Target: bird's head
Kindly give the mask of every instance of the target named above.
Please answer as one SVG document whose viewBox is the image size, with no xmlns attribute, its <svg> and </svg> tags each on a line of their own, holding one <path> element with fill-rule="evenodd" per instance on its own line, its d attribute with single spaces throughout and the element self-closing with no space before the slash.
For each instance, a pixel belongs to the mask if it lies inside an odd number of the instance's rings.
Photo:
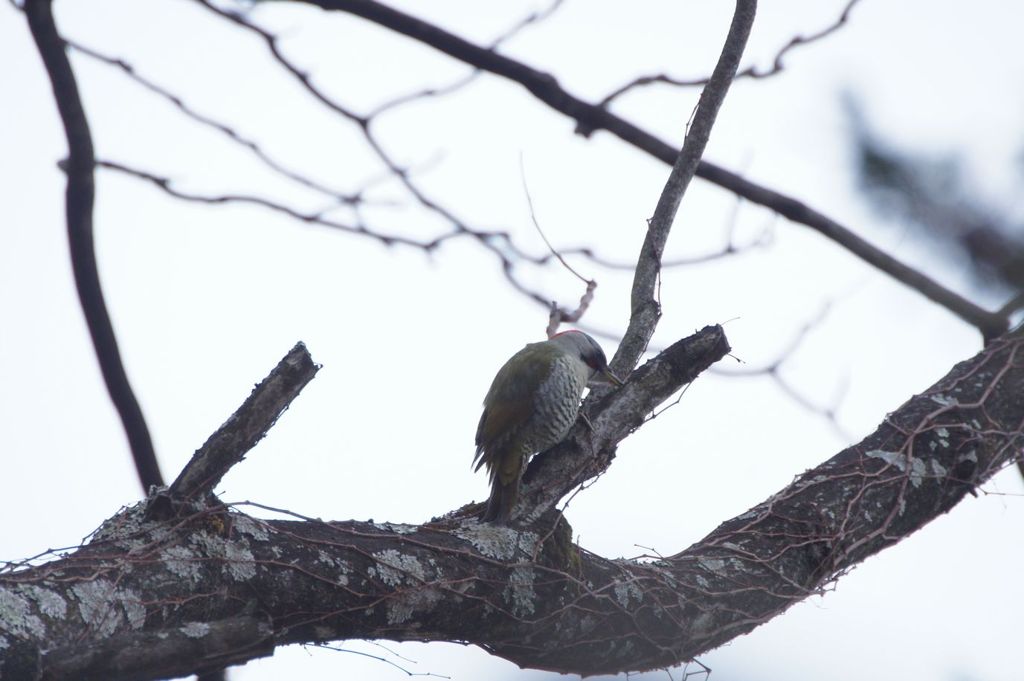
<svg viewBox="0 0 1024 681">
<path fill-rule="evenodd" d="M 591 372 L 588 383 L 601 383 L 622 386 L 622 381 L 612 373 L 608 366 L 606 357 L 600 345 L 591 337 L 585 333 L 575 330 L 569 330 L 557 334 L 550 338 L 550 342 L 556 345 L 565 352 L 577 358 L 590 368 Z"/>
</svg>

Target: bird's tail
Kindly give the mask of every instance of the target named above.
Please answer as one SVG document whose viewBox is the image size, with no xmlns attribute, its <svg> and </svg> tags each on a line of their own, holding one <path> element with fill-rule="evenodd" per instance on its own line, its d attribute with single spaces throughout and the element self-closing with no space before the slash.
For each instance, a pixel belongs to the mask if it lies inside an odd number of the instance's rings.
<svg viewBox="0 0 1024 681">
<path fill-rule="evenodd" d="M 504 523 L 508 522 L 512 510 L 518 498 L 520 480 L 517 476 L 508 483 L 504 483 L 496 477 L 492 482 L 491 491 L 487 503 L 486 509 L 482 517 L 483 522 L 493 522 Z"/>
</svg>

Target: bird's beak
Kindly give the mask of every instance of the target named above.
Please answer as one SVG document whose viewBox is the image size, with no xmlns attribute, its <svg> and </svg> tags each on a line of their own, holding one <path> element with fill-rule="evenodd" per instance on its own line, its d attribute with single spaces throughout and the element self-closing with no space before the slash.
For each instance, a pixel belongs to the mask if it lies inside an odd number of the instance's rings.
<svg viewBox="0 0 1024 681">
<path fill-rule="evenodd" d="M 606 367 L 600 370 L 599 377 L 604 380 L 601 382 L 606 382 L 620 388 L 623 384 L 623 381 L 616 376 L 608 367 Z"/>
</svg>

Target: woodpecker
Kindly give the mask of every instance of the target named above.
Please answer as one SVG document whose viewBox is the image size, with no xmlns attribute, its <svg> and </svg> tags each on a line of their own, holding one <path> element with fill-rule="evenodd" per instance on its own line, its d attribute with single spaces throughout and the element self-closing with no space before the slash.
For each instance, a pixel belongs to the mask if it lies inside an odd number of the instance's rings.
<svg viewBox="0 0 1024 681">
<path fill-rule="evenodd" d="M 507 522 L 518 496 L 521 477 L 527 460 L 533 454 L 546 450 L 564 439 L 576 420 L 584 388 L 591 384 L 608 382 L 621 386 L 621 381 L 609 370 L 604 353 L 595 340 L 585 333 L 573 330 L 560 333 L 546 341 L 529 344 L 509 359 L 498 371 L 484 400 L 484 406 L 475 437 L 476 453 L 473 461 L 477 470 L 486 465 L 492 489 L 482 519 L 488 521 Z"/>
</svg>

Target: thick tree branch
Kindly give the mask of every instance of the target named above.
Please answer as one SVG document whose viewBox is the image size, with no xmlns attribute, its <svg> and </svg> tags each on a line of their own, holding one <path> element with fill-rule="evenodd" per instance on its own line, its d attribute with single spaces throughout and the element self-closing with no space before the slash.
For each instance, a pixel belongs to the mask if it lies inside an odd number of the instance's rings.
<svg viewBox="0 0 1024 681">
<path fill-rule="evenodd" d="M 671 166 L 676 161 L 678 149 L 596 104 L 586 102 L 568 93 L 553 76 L 493 51 L 479 46 L 424 21 L 370 0 L 296 0 L 326 9 L 347 12 L 419 41 L 471 66 L 517 82 L 550 107 L 576 120 L 580 132 L 587 134 L 603 129 Z M 796 223 L 809 227 L 835 242 L 862 260 L 923 295 L 981 331 L 987 339 L 1008 329 L 1007 320 L 989 312 L 871 244 L 834 220 L 796 199 L 759 185 L 703 159 L 697 168 L 696 175 L 754 203 L 765 207 Z"/>
<path fill-rule="evenodd" d="M 93 239 L 94 172 L 95 162 L 91 135 L 72 69 L 66 54 L 66 47 L 56 28 L 50 0 L 25 0 L 23 11 L 49 77 L 68 143 L 68 157 L 63 166 L 67 177 L 66 200 L 67 231 L 73 271 L 78 295 L 106 387 L 124 427 L 140 481 L 144 490 L 163 482 L 144 416 L 131 387 L 122 362 L 115 334 L 106 307 L 99 278 Z"/>
<path fill-rule="evenodd" d="M 115 516 L 83 548 L 43 564 L 0 575 L 0 666 L 5 678 L 48 679 L 70 678 L 155 679 L 265 655 L 269 645 L 355 638 L 456 641 L 475 644 L 526 667 L 587 674 L 670 666 L 698 655 L 758 626 L 829 583 L 865 558 L 897 542 L 951 508 L 995 472 L 1021 458 L 1024 441 L 1024 333 L 1018 331 L 991 342 L 980 354 L 954 367 L 946 377 L 890 414 L 872 435 L 804 474 L 771 498 L 722 525 L 688 550 L 658 561 L 607 560 L 571 545 L 571 527 L 544 519 L 516 528 L 482 524 L 474 519 L 451 517 L 420 526 L 385 523 L 259 520 L 237 511 L 195 502 L 189 514 L 164 521 L 147 520 L 146 501 Z M 141 656 L 139 647 L 153 645 L 160 654 Z"/>
<path fill-rule="evenodd" d="M 205 678 L 212 673 L 222 675 L 225 667 L 272 655 L 274 648 L 272 623 L 267 618 L 241 615 L 220 620 L 188 622 L 176 628 L 167 628 L 156 631 L 132 631 L 121 633 L 100 641 L 90 640 L 81 645 L 68 645 L 48 656 L 40 681 L 59 681 L 67 679 L 124 679 L 151 678 L 153 668 L 161 668 L 161 677 L 168 678 L 198 674 Z"/>
</svg>

